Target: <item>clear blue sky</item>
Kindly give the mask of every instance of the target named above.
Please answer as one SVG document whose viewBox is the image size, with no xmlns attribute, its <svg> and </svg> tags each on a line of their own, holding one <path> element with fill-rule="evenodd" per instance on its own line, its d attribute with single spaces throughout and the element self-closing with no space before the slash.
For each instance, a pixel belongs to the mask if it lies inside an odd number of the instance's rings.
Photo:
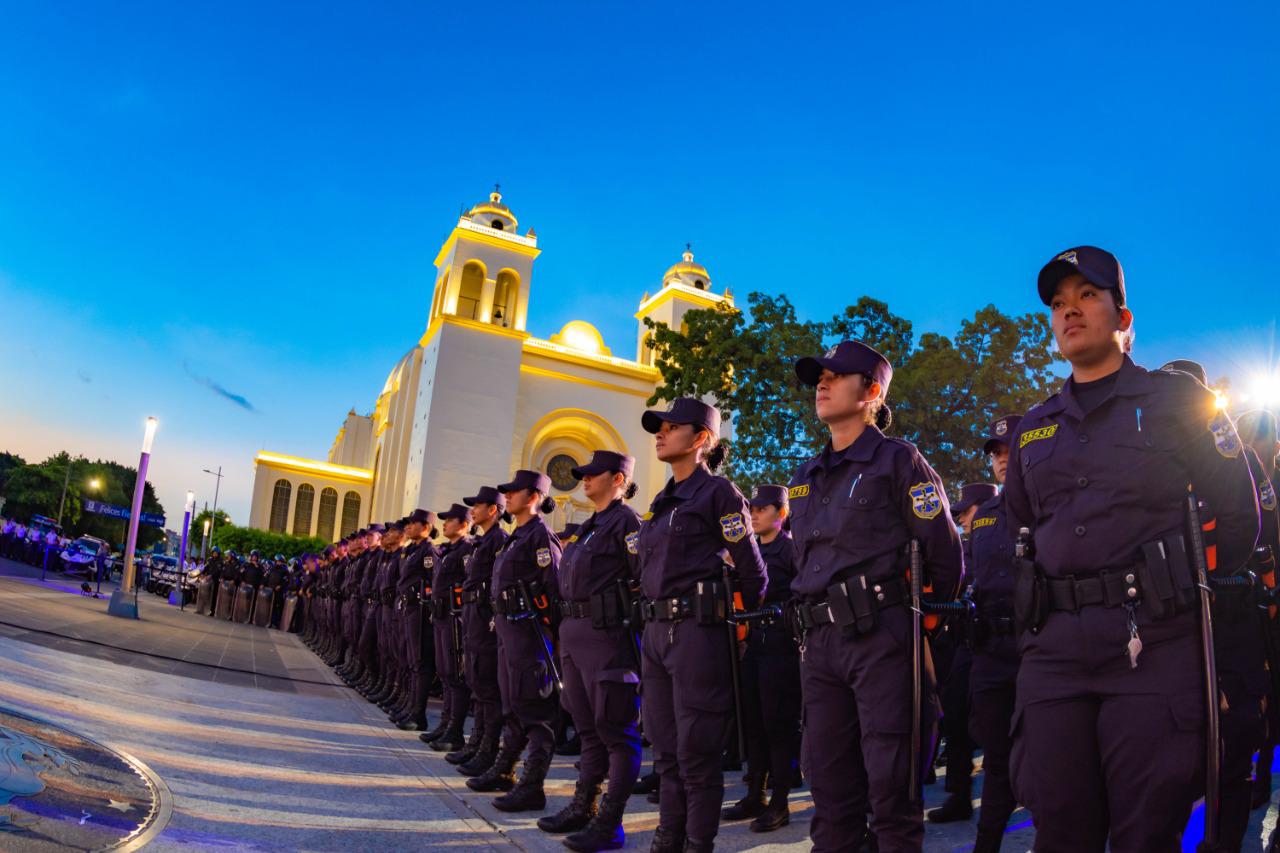
<svg viewBox="0 0 1280 853">
<path fill-rule="evenodd" d="M 1087 241 L 1113 249 L 1126 265 L 1141 364 L 1191 356 L 1240 382 L 1273 355 L 1278 303 L 1280 92 L 1274 2 L 1208 9 L 1199 4 L 831 4 L 474 4 L 433 11 L 428 4 L 22 3 L 0 1 L 0 359 L 0 447 L 37 459 L 57 447 L 132 463 L 146 414 L 161 417 L 152 474 L 171 516 L 189 487 L 211 500 L 212 480 L 199 469 L 224 465 L 223 503 L 239 522 L 247 517 L 253 453 L 264 447 L 322 458 L 348 407 L 368 411 L 389 369 L 422 332 L 431 296 L 434 255 L 461 207 L 482 200 L 494 181 L 545 251 L 535 267 L 529 329 L 545 337 L 576 316 L 595 322 L 617 353 L 634 352 L 634 306 L 690 240 L 719 288 L 785 292 L 807 317 L 824 318 L 864 293 L 885 299 L 921 331 L 949 332 L 988 301 L 1014 313 L 1035 309 L 1034 272 L 1055 251 Z"/>
</svg>

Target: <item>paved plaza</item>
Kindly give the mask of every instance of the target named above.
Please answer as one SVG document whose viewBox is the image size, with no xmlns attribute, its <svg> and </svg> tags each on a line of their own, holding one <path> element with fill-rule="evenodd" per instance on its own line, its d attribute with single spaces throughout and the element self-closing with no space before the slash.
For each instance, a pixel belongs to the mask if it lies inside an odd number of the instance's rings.
<svg viewBox="0 0 1280 853">
<path fill-rule="evenodd" d="M 82 760 L 78 774 L 48 758 L 27 757 L 46 787 L 0 806 L 0 849 L 17 851 L 104 848 L 108 839 L 124 848 L 163 851 L 237 850 L 364 851 L 420 850 L 453 847 L 564 851 L 558 840 L 534 827 L 539 813 L 512 816 L 492 809 L 490 796 L 472 793 L 443 757 L 422 747 L 415 734 L 394 729 L 380 712 L 345 686 L 293 635 L 201 617 L 146 594 L 140 596 L 141 620 L 133 622 L 106 616 L 106 601 L 76 594 L 77 584 L 52 575 L 47 582 L 6 560 L 0 576 L 0 706 L 11 719 L 0 719 L 4 732 L 25 719 Z M 811 797 L 804 788 L 794 794 L 792 826 L 767 836 L 753 835 L 742 824 L 721 827 L 719 850 L 806 850 Z M 638 796 L 632 799 L 626 821 L 629 850 L 646 850 L 657 820 L 656 808 Z M 926 827 L 928 851 L 963 851 L 971 848 L 973 823 Z M 557 757 L 546 788 L 553 809 L 573 793 L 573 758 Z M 1029 815 L 1016 812 L 1004 849 L 1022 852 L 1030 847 Z M 1247 850 L 1260 850 L 1262 833 L 1274 823 L 1274 807 L 1256 813 Z M 742 795 L 741 774 L 733 773 L 727 802 Z M 927 789 L 927 807 L 941 803 L 940 783 Z M 119 787 L 103 787 L 111 772 Z"/>
</svg>

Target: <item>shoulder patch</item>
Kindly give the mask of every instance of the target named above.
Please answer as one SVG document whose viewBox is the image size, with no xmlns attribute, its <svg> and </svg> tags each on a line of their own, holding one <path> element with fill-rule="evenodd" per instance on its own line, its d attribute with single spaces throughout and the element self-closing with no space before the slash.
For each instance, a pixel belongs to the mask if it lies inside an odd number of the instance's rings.
<svg viewBox="0 0 1280 853">
<path fill-rule="evenodd" d="M 1019 438 L 1019 448 L 1025 447 L 1028 444 L 1035 441 L 1051 438 L 1055 435 L 1059 425 L 1055 424 L 1026 431 L 1021 434 Z"/>
<path fill-rule="evenodd" d="M 719 521 L 724 539 L 731 543 L 736 543 L 742 539 L 747 535 L 748 529 L 740 512 L 736 512 L 721 517 Z"/>
<path fill-rule="evenodd" d="M 1259 492 L 1259 499 L 1261 507 L 1268 511 L 1274 511 L 1277 507 L 1277 496 L 1273 485 L 1270 480 L 1264 480 Z"/>
<path fill-rule="evenodd" d="M 429 569 L 434 567 L 434 557 L 431 555 L 427 555 L 423 561 L 424 567 Z"/>
<path fill-rule="evenodd" d="M 1241 449 L 1241 443 L 1234 426 L 1226 412 L 1218 411 L 1208 423 L 1208 428 L 1213 436 L 1216 449 L 1224 458 L 1234 458 L 1240 455 Z"/>
<path fill-rule="evenodd" d="M 638 555 L 638 531 L 633 531 L 624 537 L 627 552 L 632 555 Z"/>
<path fill-rule="evenodd" d="M 647 521 L 653 518 L 653 511 L 646 511 L 641 517 L 641 521 Z"/>
<path fill-rule="evenodd" d="M 545 568 L 551 565 L 551 553 L 549 548 L 541 548 L 537 549 L 535 557 L 538 567 Z"/>
<path fill-rule="evenodd" d="M 577 542 L 579 538 L 576 533 L 570 536 L 567 541 L 567 544 Z"/>
<path fill-rule="evenodd" d="M 912 511 L 918 518 L 929 520 L 939 515 L 942 508 L 942 501 L 935 486 L 932 482 L 920 482 L 910 487 L 909 492 L 912 502 Z"/>
</svg>

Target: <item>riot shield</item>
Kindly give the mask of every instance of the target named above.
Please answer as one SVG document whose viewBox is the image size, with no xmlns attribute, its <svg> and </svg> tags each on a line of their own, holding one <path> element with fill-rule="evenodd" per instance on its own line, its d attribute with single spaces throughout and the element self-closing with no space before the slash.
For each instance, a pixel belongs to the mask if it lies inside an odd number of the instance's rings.
<svg viewBox="0 0 1280 853">
<path fill-rule="evenodd" d="M 239 586 L 236 594 L 233 621 L 244 624 L 249 621 L 252 608 L 254 588 L 250 585 L 246 583 Z"/>
<path fill-rule="evenodd" d="M 233 611 L 236 588 L 235 582 L 230 579 L 225 579 L 220 582 L 219 591 L 216 603 L 216 618 L 224 620 L 230 620 Z"/>
<path fill-rule="evenodd" d="M 204 577 L 200 581 L 197 587 L 197 606 L 196 611 L 198 615 L 203 615 L 208 614 L 212 590 L 212 578 L 208 577 Z"/>
<path fill-rule="evenodd" d="M 280 629 L 287 632 L 292 630 L 292 623 L 298 606 L 299 598 L 296 593 L 291 593 L 285 596 L 280 625 Z"/>
<path fill-rule="evenodd" d="M 259 627 L 268 627 L 270 623 L 274 597 L 274 590 L 265 585 L 259 588 L 253 610 L 253 624 Z"/>
</svg>

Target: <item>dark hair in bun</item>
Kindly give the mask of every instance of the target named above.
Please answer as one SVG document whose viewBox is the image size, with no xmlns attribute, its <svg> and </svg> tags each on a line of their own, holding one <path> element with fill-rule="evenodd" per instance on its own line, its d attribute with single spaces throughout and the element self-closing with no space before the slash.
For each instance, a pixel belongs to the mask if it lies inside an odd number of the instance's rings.
<svg viewBox="0 0 1280 853">
<path fill-rule="evenodd" d="M 514 521 L 514 518 L 509 511 L 503 510 L 499 516 L 499 520 L 505 523 L 510 523 Z"/>
<path fill-rule="evenodd" d="M 554 499 L 549 496 L 543 498 L 539 506 L 540 511 L 544 514 L 549 514 L 555 511 L 556 505 Z"/>
<path fill-rule="evenodd" d="M 638 490 L 637 485 L 633 480 L 627 484 L 627 485 L 624 491 L 624 498 L 629 499 L 634 498 Z"/>
</svg>

